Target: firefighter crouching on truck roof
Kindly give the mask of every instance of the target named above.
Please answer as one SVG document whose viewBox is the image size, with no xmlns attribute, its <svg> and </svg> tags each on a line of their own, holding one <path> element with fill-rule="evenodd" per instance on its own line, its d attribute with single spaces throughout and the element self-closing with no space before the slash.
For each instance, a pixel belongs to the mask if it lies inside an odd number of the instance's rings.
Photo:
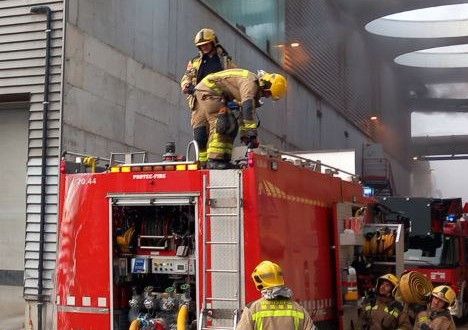
<svg viewBox="0 0 468 330">
<path fill-rule="evenodd" d="M 286 95 L 287 87 L 287 82 L 285 77 L 279 74 L 259 71 L 258 75 L 243 69 L 230 69 L 207 75 L 195 88 L 195 97 L 201 113 L 208 123 L 209 130 L 208 145 L 208 162 L 207 167 L 213 169 L 222 169 L 229 168 L 232 153 L 233 143 L 239 128 L 241 133 L 241 141 L 251 148 L 257 147 L 257 123 L 255 119 L 255 108 L 261 106 L 260 97 L 270 97 L 274 100 L 278 100 Z M 235 118 L 232 112 L 226 105 L 235 100 L 240 107 L 239 119 Z"/>
<path fill-rule="evenodd" d="M 456 329 L 455 324 L 449 311 L 448 307 L 454 304 L 456 300 L 456 294 L 452 288 L 446 285 L 442 285 L 432 289 L 431 298 L 427 310 L 421 312 L 417 315 L 414 327 L 415 330 L 451 330 Z"/>
<path fill-rule="evenodd" d="M 180 85 L 183 93 L 187 95 L 187 99 L 188 105 L 191 111 L 191 125 L 193 129 L 194 140 L 197 142 L 199 149 L 199 160 L 203 167 L 206 163 L 207 159 L 208 125 L 204 115 L 203 117 L 198 110 L 198 106 L 193 95 L 195 86 L 208 74 L 218 72 L 227 69 L 236 68 L 236 66 L 232 61 L 228 53 L 219 42 L 214 30 L 207 28 L 203 28 L 194 36 L 194 44 L 199 50 L 199 54 L 188 62 L 185 73 L 181 79 Z"/>
<path fill-rule="evenodd" d="M 270 261 L 263 261 L 256 267 L 251 276 L 256 287 L 261 292 L 262 297 L 244 308 L 241 318 L 237 326 L 236 330 L 270 330 L 274 329 L 289 330 L 310 330 L 315 328 L 312 320 L 307 312 L 304 308 L 292 299 L 292 291 L 285 286 L 281 267 L 277 264 Z"/>
<path fill-rule="evenodd" d="M 403 310 L 403 305 L 399 302 L 395 300 L 394 295 L 395 289 L 398 284 L 398 277 L 392 274 L 385 274 L 377 279 L 376 290 L 375 294 L 365 298 L 362 304 L 360 317 L 360 321 L 364 330 L 379 330 L 402 329 L 408 330 L 412 328 L 408 316 Z"/>
</svg>

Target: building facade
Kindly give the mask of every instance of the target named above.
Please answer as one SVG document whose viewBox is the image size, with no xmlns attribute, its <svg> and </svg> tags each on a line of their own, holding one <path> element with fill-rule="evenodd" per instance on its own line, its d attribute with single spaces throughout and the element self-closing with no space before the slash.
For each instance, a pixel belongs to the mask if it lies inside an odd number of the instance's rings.
<svg viewBox="0 0 468 330">
<path fill-rule="evenodd" d="M 57 240 L 59 160 L 64 151 L 107 157 L 111 152 L 148 151 L 150 160 L 159 161 L 165 141 L 174 141 L 181 149 L 191 140 L 190 115 L 178 84 L 188 62 L 197 52 L 193 42 L 193 35 L 204 26 L 215 29 L 223 45 L 241 68 L 285 73 L 288 78 L 288 94 L 285 100 L 274 103 L 268 100 L 259 113 L 261 124 L 259 134 L 262 143 L 289 150 L 354 149 L 360 161 L 364 145 L 375 142 L 384 144 L 385 157 L 391 161 L 395 176 L 399 176 L 397 191 L 403 195 L 409 192 L 409 171 L 406 159 L 409 140 L 409 118 L 399 106 L 395 76 L 392 68 L 375 62 L 367 49 L 365 32 L 351 21 L 340 18 L 340 13 L 323 1 L 303 2 L 265 1 L 264 11 L 254 13 L 247 7 L 236 16 L 225 14 L 235 12 L 226 1 L 170 0 L 75 0 L 71 1 L 5 0 L 0 2 L 0 147 L 2 158 L 0 175 L 8 193 L 0 195 L 2 230 L 0 234 L 0 288 L 18 298 L 18 307 L 0 311 L 0 319 L 8 319 L 25 313 L 27 322 L 38 323 L 38 311 L 42 310 L 43 329 L 53 329 L 54 276 Z M 377 126 L 367 118 L 376 113 L 388 126 Z M 50 9 L 50 30 L 46 26 Z M 361 171 L 361 162 L 357 161 L 357 172 Z M 43 119 L 46 111 L 46 126 Z"/>
</svg>

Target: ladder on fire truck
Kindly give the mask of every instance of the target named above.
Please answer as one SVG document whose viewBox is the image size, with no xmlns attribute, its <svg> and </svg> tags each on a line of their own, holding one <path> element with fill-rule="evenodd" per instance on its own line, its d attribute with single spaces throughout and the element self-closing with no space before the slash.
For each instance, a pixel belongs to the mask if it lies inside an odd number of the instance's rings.
<svg viewBox="0 0 468 330">
<path fill-rule="evenodd" d="M 197 330 L 214 329 L 221 329 L 232 330 L 236 328 L 238 317 L 238 313 L 241 307 L 242 295 L 242 260 L 243 256 L 241 243 L 242 239 L 242 179 L 241 170 L 212 170 L 210 174 L 210 180 L 205 174 L 203 178 L 204 196 L 203 194 L 204 207 L 203 232 L 202 236 L 203 256 L 201 266 L 203 275 L 201 308 L 197 324 Z"/>
</svg>

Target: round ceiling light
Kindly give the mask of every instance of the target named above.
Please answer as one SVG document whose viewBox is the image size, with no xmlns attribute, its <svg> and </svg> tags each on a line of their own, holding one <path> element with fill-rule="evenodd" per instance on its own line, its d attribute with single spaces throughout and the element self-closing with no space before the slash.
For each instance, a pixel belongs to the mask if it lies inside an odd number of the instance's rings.
<svg viewBox="0 0 468 330">
<path fill-rule="evenodd" d="M 449 5 L 425 8 L 398 13 L 379 18 L 368 23 L 365 27 L 367 31 L 371 33 L 385 36 L 407 38 L 430 38 L 457 37 L 468 36 L 468 3 L 463 4 Z"/>
</svg>

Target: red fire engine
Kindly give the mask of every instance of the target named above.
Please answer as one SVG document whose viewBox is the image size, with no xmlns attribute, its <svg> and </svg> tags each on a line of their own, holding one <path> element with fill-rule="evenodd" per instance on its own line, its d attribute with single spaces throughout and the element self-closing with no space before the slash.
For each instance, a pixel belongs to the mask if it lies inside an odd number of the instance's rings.
<svg viewBox="0 0 468 330">
<path fill-rule="evenodd" d="M 267 259 L 278 263 L 283 267 L 286 284 L 293 290 L 296 299 L 306 308 L 320 328 L 336 329 L 343 328 L 343 296 L 335 246 L 339 236 L 336 225 L 337 205 L 363 205 L 365 201 L 360 183 L 343 180 L 333 175 L 336 168 L 322 174 L 312 162 L 301 159 L 298 165 L 261 152 L 249 152 L 243 169 L 215 170 L 198 169 L 196 161 L 168 161 L 157 163 L 122 164 L 100 173 L 63 174 L 61 178 L 59 244 L 56 287 L 57 329 L 168 329 L 176 324 L 178 329 L 234 329 L 239 312 L 245 304 L 260 297 L 249 277 L 257 262 Z"/>
<path fill-rule="evenodd" d="M 450 308 L 451 314 L 460 319 L 468 315 L 468 225 L 468 205 L 463 212 L 461 198 L 447 199 L 414 198 L 384 197 L 379 201 L 398 213 L 394 213 L 408 218 L 411 222 L 411 232 L 407 238 L 404 257 L 405 269 L 410 270 L 416 270 L 425 275 L 432 281 L 434 286 L 445 284 L 453 288 L 457 294 L 457 302 Z"/>
</svg>

